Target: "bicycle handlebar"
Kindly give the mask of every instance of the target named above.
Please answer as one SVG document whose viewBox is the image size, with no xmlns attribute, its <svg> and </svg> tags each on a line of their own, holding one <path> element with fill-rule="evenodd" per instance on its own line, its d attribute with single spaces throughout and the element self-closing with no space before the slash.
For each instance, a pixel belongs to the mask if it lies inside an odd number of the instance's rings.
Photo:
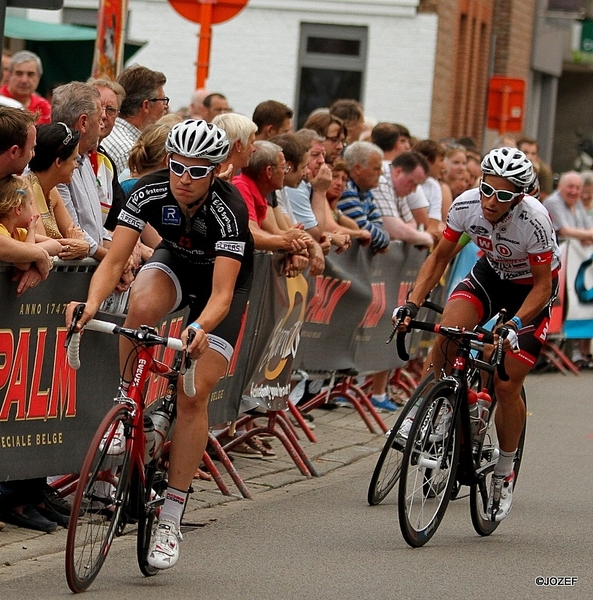
<svg viewBox="0 0 593 600">
<path fill-rule="evenodd" d="M 397 351 L 400 358 L 407 362 L 410 358 L 405 346 L 405 337 L 412 328 L 442 335 L 451 339 L 462 339 L 470 342 L 477 342 L 483 344 L 494 344 L 495 334 L 478 326 L 475 330 L 467 330 L 457 327 L 449 327 L 438 324 L 428 323 L 412 320 L 409 324 L 406 331 L 401 332 L 397 332 L 396 343 Z M 507 335 L 501 335 L 494 356 L 494 362 L 499 378 L 503 381 L 508 381 L 509 377 L 504 366 L 504 352 L 502 348 L 502 342 Z M 399 325 L 398 321 L 395 326 L 395 330 Z"/>
<path fill-rule="evenodd" d="M 114 323 L 95 319 L 90 319 L 83 328 L 93 331 L 110 334 L 117 334 L 122 335 L 128 339 L 144 344 L 153 345 L 163 345 L 176 351 L 181 351 L 184 346 L 183 341 L 179 338 L 158 336 L 144 328 L 134 329 L 121 327 Z M 66 339 L 68 364 L 77 371 L 81 366 L 79 353 L 81 333 L 72 331 L 83 310 L 75 310 L 72 323 Z M 187 356 L 185 364 L 186 369 L 183 375 L 183 389 L 188 396 L 192 397 L 196 394 L 194 378 L 196 363 Z M 187 344 L 191 343 L 190 337 Z"/>
</svg>

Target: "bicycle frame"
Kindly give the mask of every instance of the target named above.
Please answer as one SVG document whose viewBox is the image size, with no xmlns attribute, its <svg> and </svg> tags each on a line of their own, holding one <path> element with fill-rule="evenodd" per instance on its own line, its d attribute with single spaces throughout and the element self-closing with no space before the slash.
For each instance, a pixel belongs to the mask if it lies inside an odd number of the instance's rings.
<svg viewBox="0 0 593 600">
<path fill-rule="evenodd" d="M 146 440 L 144 431 L 145 395 L 143 391 L 147 386 L 148 380 L 152 373 L 175 382 L 179 374 L 180 358 L 175 359 L 174 366 L 169 366 L 155 358 L 156 346 L 150 346 L 140 345 L 136 350 L 137 354 L 135 371 L 126 397 L 116 400 L 129 407 L 132 418 L 132 434 L 130 438 L 133 444 L 132 459 L 130 474 L 131 480 L 137 475 L 143 490 L 146 486 L 144 455 Z M 175 387 L 175 397 L 177 392 Z"/>
<path fill-rule="evenodd" d="M 494 464 L 479 468 L 479 459 L 472 450 L 471 427 L 468 398 L 468 375 L 471 369 L 477 369 L 480 373 L 485 372 L 489 375 L 485 386 L 493 400 L 492 409 L 494 409 L 496 399 L 493 393 L 493 376 L 495 367 L 491 364 L 480 359 L 471 356 L 472 344 L 470 340 L 461 338 L 458 342 L 458 346 L 450 375 L 441 378 L 441 381 L 453 382 L 456 398 L 451 422 L 455 423 L 461 410 L 461 450 L 456 475 L 457 481 L 462 485 L 471 485 L 478 481 L 482 472 L 487 472 L 488 467 L 493 468 Z M 444 454 L 444 458 L 450 455 L 452 438 L 448 436 Z"/>
</svg>

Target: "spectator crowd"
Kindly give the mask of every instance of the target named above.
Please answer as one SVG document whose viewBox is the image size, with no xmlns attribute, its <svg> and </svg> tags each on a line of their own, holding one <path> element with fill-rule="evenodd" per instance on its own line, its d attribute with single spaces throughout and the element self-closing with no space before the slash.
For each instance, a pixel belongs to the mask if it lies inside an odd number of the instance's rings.
<svg viewBox="0 0 593 600">
<path fill-rule="evenodd" d="M 164 141 L 173 125 L 185 119 L 202 119 L 215 124 L 225 132 L 231 148 L 219 176 L 237 187 L 248 208 L 250 230 L 257 250 L 282 252 L 284 276 L 293 278 L 306 271 L 313 275 L 322 275 L 329 252 L 343 252 L 356 245 L 369 246 L 374 253 L 388 252 L 393 239 L 429 250 L 440 240 L 450 203 L 464 191 L 479 186 L 481 153 L 472 138 L 438 140 L 418 139 L 403 124 L 369 119 L 356 99 L 340 99 L 309 114 L 302 129 L 293 132 L 293 110 L 281 102 L 266 99 L 254 108 L 251 117 L 235 113 L 223 93 L 196 90 L 188 107 L 171 114 L 165 74 L 137 65 L 125 69 L 115 81 L 100 79 L 64 84 L 53 90 L 51 103 L 35 93 L 43 70 L 37 55 L 23 50 L 6 59 L 1 94 L 20 103 L 22 108 L 0 107 L 0 261 L 12 263 L 19 296 L 47 279 L 55 261 L 91 258 L 100 262 L 108 254 L 120 211 L 137 182 L 146 175 L 170 167 Z M 540 178 L 530 193 L 539 197 L 551 214 L 558 236 L 593 244 L 593 173 L 564 173 L 555 192 L 550 168 L 539 158 L 537 139 L 507 137 L 494 145 L 516 146 L 527 154 Z M 0 514 L 5 521 L 47 532 L 68 524 L 69 507 L 43 478 L 21 482 L 0 482 Z M 151 226 L 146 227 L 114 292 L 124 295 L 161 239 Z M 400 400 L 389 393 L 390 372 L 373 374 L 371 403 L 379 410 L 396 412 Z M 269 439 L 253 438 L 231 451 L 237 456 L 253 459 L 272 459 L 276 457 Z M 584 366 L 593 365 L 588 340 L 581 340 L 576 358 Z M 209 479 L 209 474 L 200 469 L 195 476 Z"/>
</svg>

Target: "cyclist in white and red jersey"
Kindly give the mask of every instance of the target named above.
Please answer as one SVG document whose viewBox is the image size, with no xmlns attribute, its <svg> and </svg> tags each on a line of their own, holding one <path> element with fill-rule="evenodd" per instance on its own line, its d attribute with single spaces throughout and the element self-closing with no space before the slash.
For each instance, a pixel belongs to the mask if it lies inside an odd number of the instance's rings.
<svg viewBox="0 0 593 600">
<path fill-rule="evenodd" d="M 187 120 L 174 126 L 166 139 L 167 168 L 143 177 L 136 183 L 126 204 L 120 213 L 109 253 L 92 277 L 84 312 L 78 323 L 79 329 L 92 318 L 119 278 L 144 227 L 149 224 L 160 234 L 162 241 L 137 276 L 132 288 L 128 312 L 124 326 L 136 328 L 143 324 L 154 326 L 168 313 L 190 305 L 188 324 L 180 336 L 186 344 L 190 328 L 196 333 L 188 349 L 192 358 L 197 360 L 195 375 L 196 396 L 189 398 L 178 384 L 177 417 L 170 450 L 167 491 L 147 560 L 152 567 L 162 569 L 173 567 L 179 558 L 180 523 L 191 483 L 206 446 L 208 437 L 208 400 L 211 390 L 225 373 L 236 342 L 251 286 L 253 262 L 253 240 L 250 232 L 247 208 L 237 189 L 217 176 L 229 150 L 229 143 L 224 130 L 202 120 Z M 121 337 L 120 344 L 121 392 L 126 393 L 131 379 L 130 342 Z M 75 301 L 68 306 L 67 323 L 71 321 Z"/>
<path fill-rule="evenodd" d="M 459 196 L 451 205 L 442 239 L 422 267 L 406 304 L 394 310 L 394 320 L 404 317 L 404 324 L 414 318 L 431 290 L 436 286 L 450 261 L 455 256 L 458 239 L 465 232 L 484 253 L 468 275 L 455 288 L 446 304 L 441 321 L 442 325 L 472 328 L 488 321 L 502 309 L 506 309 L 509 319 L 503 326 L 509 330 L 503 348 L 508 351 L 504 362 L 510 380 L 505 382 L 496 377 L 495 386 L 497 401 L 496 424 L 501 453 L 492 478 L 488 510 L 492 521 L 500 521 L 508 515 L 511 508 L 514 479 L 513 463 L 525 420 L 525 406 L 520 396 L 524 379 L 533 366 L 546 339 L 551 306 L 557 291 L 557 274 L 560 263 L 560 255 L 549 214 L 538 200 L 525 194 L 535 179 L 532 164 L 522 152 L 514 148 L 504 147 L 490 151 L 482 161 L 482 179 L 478 188 L 469 190 Z M 455 349 L 438 336 L 431 355 L 436 377 L 450 367 Z"/>
</svg>

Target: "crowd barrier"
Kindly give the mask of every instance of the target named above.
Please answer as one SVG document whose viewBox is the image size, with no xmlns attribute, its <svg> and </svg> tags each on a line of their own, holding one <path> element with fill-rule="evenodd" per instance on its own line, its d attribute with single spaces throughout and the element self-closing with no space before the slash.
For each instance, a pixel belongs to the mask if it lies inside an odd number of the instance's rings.
<svg viewBox="0 0 593 600">
<path fill-rule="evenodd" d="M 326 259 L 324 275 L 313 277 L 302 275 L 290 279 L 281 275 L 282 256 L 256 252 L 254 284 L 234 360 L 229 367 L 229 371 L 212 394 L 209 412 L 212 424 L 236 419 L 242 398 L 246 397 L 269 410 L 282 410 L 286 407 L 293 370 L 300 369 L 312 373 L 353 372 L 364 374 L 401 367 L 394 345 L 386 347 L 385 342 L 391 330 L 391 310 L 404 300 L 426 256 L 426 252 L 399 242 L 392 242 L 388 253 L 374 255 L 369 248 L 353 248 L 341 254 L 332 253 Z"/>
<path fill-rule="evenodd" d="M 401 366 L 393 345 L 384 345 L 391 328 L 391 309 L 403 302 L 427 253 L 399 242 L 391 242 L 389 253 L 373 255 L 366 247 L 328 256 L 324 274 L 317 277 L 301 276 L 289 279 L 281 275 L 282 255 L 256 252 L 254 284 L 235 353 L 227 372 L 211 395 L 209 409 L 211 424 L 236 420 L 242 398 L 256 400 L 267 410 L 280 411 L 286 408 L 292 373 L 299 368 L 311 373 L 371 373 Z M 72 472 L 78 468 L 94 430 L 109 406 L 118 382 L 117 337 L 86 331 L 81 346 L 81 368 L 75 372 L 66 365 L 64 313 L 68 301 L 85 298 L 96 262 L 87 260 L 58 264 L 47 280 L 18 298 L 9 265 L 0 266 L 0 295 L 3 309 L 0 314 L 0 481 Z M 574 254 L 568 245 L 566 282 L 570 321 L 580 324 L 576 337 L 584 337 L 593 322 L 593 284 L 592 253 Z M 180 313 L 168 317 L 159 327 L 162 335 L 180 335 L 184 314 Z M 163 383 L 155 378 L 149 385 L 149 397 L 158 399 Z M 414 338 L 411 352 L 430 342 Z M 555 306 L 555 330 L 564 306 Z M 445 295 L 431 298 L 442 303 Z"/>
<path fill-rule="evenodd" d="M 242 395 L 255 398 L 267 408 L 281 410 L 286 407 L 292 372 L 296 367 L 321 372 L 355 370 L 361 373 L 393 368 L 399 363 L 392 345 L 386 352 L 385 339 L 389 333 L 391 308 L 402 301 L 425 257 L 425 252 L 394 241 L 388 253 L 375 255 L 367 248 L 353 248 L 343 254 L 330 254 L 324 275 L 313 278 L 302 276 L 290 279 L 281 275 L 282 255 L 256 252 L 254 285 L 235 354 L 226 374 L 211 395 L 209 409 L 210 423 L 236 420 Z M 67 366 L 64 345 L 66 333 L 64 318 L 65 306 L 73 299 L 84 299 L 96 264 L 91 260 L 58 263 L 46 281 L 17 298 L 10 265 L 0 266 L 0 293 L 3 308 L 0 317 L 0 481 L 74 472 L 79 466 L 91 436 L 110 404 L 118 383 L 117 337 L 86 331 L 81 346 L 81 368 L 75 372 Z M 183 314 L 169 316 L 158 328 L 164 335 L 179 335 Z M 149 383 L 149 398 L 159 397 L 162 383 L 156 378 Z"/>
</svg>

